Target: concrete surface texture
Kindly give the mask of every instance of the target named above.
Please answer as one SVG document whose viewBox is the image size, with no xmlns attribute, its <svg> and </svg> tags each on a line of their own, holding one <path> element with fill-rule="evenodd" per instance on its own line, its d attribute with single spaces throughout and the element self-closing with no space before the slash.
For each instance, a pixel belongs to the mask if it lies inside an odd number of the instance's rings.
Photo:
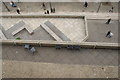
<svg viewBox="0 0 120 80">
<path fill-rule="evenodd" d="M 81 41 L 85 36 L 85 29 L 84 20 L 83 20 L 79 18 L 22 18 L 24 19 L 18 18 L 3 18 L 2 23 L 2 24 L 6 30 L 7 31 L 3 31 L 5 32 L 7 37 L 9 38 L 7 39 L 13 39 L 17 37 L 21 37 L 21 39 L 25 39 L 25 40 L 29 39 L 34 40 L 54 40 L 45 30 L 40 27 L 40 24 L 47 20 L 51 21 L 57 28 L 61 31 L 69 38 L 74 42 L 74 41 L 81 42 Z M 104 23 L 108 20 L 106 19 L 89 19 L 88 17 L 87 22 L 88 28 L 88 32 L 89 36 L 87 42 L 105 42 L 118 43 L 118 20 L 111 19 L 113 20 L 108 25 Z M 29 35 L 25 30 L 20 32 L 20 33 L 13 37 L 11 34 L 13 32 L 13 28 L 11 28 L 12 25 L 17 23 L 18 21 L 22 20 L 23 20 L 32 27 L 33 30 L 34 28 L 34 33 L 33 35 Z M 105 37 L 107 33 L 110 29 L 114 35 L 112 36 L 114 37 L 109 38 Z M 44 37 L 42 37 L 43 35 L 44 33 Z M 36 34 L 39 33 L 40 35 Z M 17 28 L 18 27 L 14 28 L 17 29 Z"/>
<path fill-rule="evenodd" d="M 37 51 L 34 56 L 31 54 L 29 50 L 24 49 L 24 46 L 16 46 L 8 45 L 4 45 L 2 46 L 2 50 L 3 56 L 2 54 L 3 60 L 7 60 L 22 61 L 39 62 L 52 63 L 67 64 L 71 64 L 88 65 L 102 65 L 113 66 L 117 66 L 118 64 L 118 50 L 101 49 L 87 49 L 73 50 L 69 50 L 65 48 L 59 49 L 61 50 L 57 50 L 53 47 L 35 47 Z"/>
<path fill-rule="evenodd" d="M 105 24 L 107 20 L 108 19 L 104 20 L 89 20 L 91 19 L 87 20 L 88 24 L 87 22 L 88 26 L 88 31 L 89 37 L 87 41 L 88 42 L 105 42 L 118 43 L 118 29 L 119 31 L 118 26 L 118 20 L 113 20 L 109 23 L 111 24 L 106 25 L 108 24 Z M 111 31 L 114 35 L 110 38 L 105 37 L 107 33 L 110 29 Z"/>
<path fill-rule="evenodd" d="M 118 67 L 116 66 L 97 66 L 81 65 L 76 65 L 70 64 L 72 65 L 64 64 L 58 64 L 50 63 L 34 62 L 18 61 L 4 60 L 3 63 L 3 78 L 117 78 L 118 76 Z"/>
</svg>

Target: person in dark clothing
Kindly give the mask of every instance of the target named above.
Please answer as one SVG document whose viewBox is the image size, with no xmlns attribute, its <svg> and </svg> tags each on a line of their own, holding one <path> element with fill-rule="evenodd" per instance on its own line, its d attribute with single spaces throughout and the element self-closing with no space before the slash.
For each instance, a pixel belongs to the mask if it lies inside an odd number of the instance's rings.
<svg viewBox="0 0 120 80">
<path fill-rule="evenodd" d="M 88 8 L 88 3 L 86 1 L 84 4 L 85 9 L 87 6 Z"/>
<path fill-rule="evenodd" d="M 13 7 L 17 7 L 15 3 L 12 1 L 11 0 L 10 5 Z"/>
<path fill-rule="evenodd" d="M 51 7 L 50 11 L 51 9 L 51 13 L 53 13 L 53 9 Z"/>
<path fill-rule="evenodd" d="M 108 31 L 106 35 L 106 37 L 111 38 L 113 35 L 114 34 L 110 31 Z"/>
<path fill-rule="evenodd" d="M 43 14 L 48 14 L 46 12 Z"/>
<path fill-rule="evenodd" d="M 111 31 L 108 31 L 106 35 L 107 38 L 109 34 L 110 36 Z"/>
<path fill-rule="evenodd" d="M 18 14 L 20 14 L 20 10 L 18 9 L 16 10 Z"/>
<path fill-rule="evenodd" d="M 111 18 L 107 20 L 106 24 L 109 24 L 111 20 Z"/>
<path fill-rule="evenodd" d="M 49 14 L 49 10 L 47 10 L 47 14 Z"/>
<path fill-rule="evenodd" d="M 53 13 L 55 13 L 55 8 L 53 8 Z"/>
<path fill-rule="evenodd" d="M 110 11 L 109 9 L 109 12 L 113 12 L 114 7 L 112 7 Z"/>
<path fill-rule="evenodd" d="M 43 2 L 42 6 L 45 11 L 46 9 L 46 7 L 44 3 Z"/>
</svg>

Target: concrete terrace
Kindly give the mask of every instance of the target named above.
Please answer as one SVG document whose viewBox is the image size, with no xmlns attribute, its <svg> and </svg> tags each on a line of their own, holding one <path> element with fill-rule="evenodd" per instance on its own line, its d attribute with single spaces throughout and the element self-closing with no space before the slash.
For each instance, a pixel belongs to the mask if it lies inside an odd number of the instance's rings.
<svg viewBox="0 0 120 80">
<path fill-rule="evenodd" d="M 15 38 L 11 35 L 10 35 L 12 32 L 12 28 L 11 30 L 12 25 L 17 23 L 18 22 L 22 20 L 25 20 L 23 21 L 27 24 L 29 24 L 29 26 L 33 29 L 35 34 L 31 35 L 27 34 L 24 30 L 24 33 L 23 31 L 17 34 L 15 37 L 21 37 L 21 39 L 25 39 L 30 40 L 28 39 L 36 40 L 43 39 L 44 41 L 44 38 L 39 37 L 44 35 L 37 35 L 38 33 L 42 33 L 40 32 L 44 30 L 40 28 L 42 27 L 39 25 L 43 23 L 47 20 L 51 22 L 51 23 L 55 25 L 55 27 L 56 27 L 70 39 L 74 42 L 81 42 L 86 35 L 85 30 L 85 23 L 84 19 L 80 18 L 69 18 L 65 17 L 67 18 L 2 18 L 2 26 L 3 24 L 5 31 L 6 29 L 6 35 L 8 38 L 9 39 L 13 39 Z M 48 39 L 49 41 L 49 36 Z"/>
<path fill-rule="evenodd" d="M 34 56 L 31 54 L 29 50 L 24 49 L 24 46 L 18 45 L 13 41 L 13 43 L 8 45 L 9 44 L 3 44 L 1 49 L 2 51 L 2 60 L 3 58 L 2 65 L 2 77 L 5 78 L 118 78 L 119 73 L 118 69 L 119 61 L 118 62 L 119 56 L 118 49 L 111 49 L 112 47 L 108 49 L 96 49 L 94 45 L 92 48 L 94 49 L 88 48 L 82 48 L 79 50 L 72 50 L 65 48 L 59 49 L 61 50 L 54 48 L 56 47 L 44 47 L 39 44 L 39 46 L 35 45 L 34 46 L 37 51 Z M 4 3 L 9 7 L 10 11 L 9 13 L 3 4 L 2 5 L 1 4 L 2 8 L 2 15 L 5 16 L 10 16 L 8 17 L 2 17 L 2 23 L 0 23 L 4 27 L 2 30 L 4 34 L 4 31 L 8 38 L 13 39 L 17 38 L 15 37 L 20 37 L 25 40 L 36 40 L 55 41 L 55 39 L 50 36 L 41 26 L 40 28 L 40 24 L 46 22 L 44 21 L 48 20 L 53 24 L 62 32 L 69 38 L 74 41 L 82 41 L 78 39 L 84 38 L 83 37 L 85 32 L 84 31 L 84 20 L 80 18 L 61 18 L 33 17 L 34 16 L 41 16 L 39 15 L 49 16 L 45 14 L 44 15 L 44 10 L 40 8 L 42 3 L 34 2 L 19 2 L 21 3 L 17 3 L 17 5 L 21 10 L 21 15 L 16 14 L 16 8 L 12 8 L 9 4 L 10 3 Z M 94 42 L 99 43 L 99 42 L 104 44 L 105 43 L 117 44 L 118 42 L 118 35 L 119 31 L 118 30 L 119 28 L 118 23 L 119 25 L 118 18 L 118 4 L 117 2 L 107 3 L 109 4 L 104 3 L 103 2 L 98 12 L 98 8 L 100 4 L 99 2 L 92 2 L 88 3 L 88 7 L 86 8 L 83 7 L 83 2 L 77 2 L 69 3 L 71 2 L 58 3 L 54 2 L 51 6 L 56 8 L 56 12 L 54 13 L 50 13 L 49 15 L 67 15 L 67 16 L 71 15 L 75 15 L 84 16 L 87 18 L 88 34 L 89 36 L 85 43 Z M 25 29 L 21 31 L 17 34 L 14 37 L 10 35 L 12 31 L 12 25 L 21 20 L 23 20 L 34 30 L 34 34 L 30 35 Z M 106 38 L 105 36 L 108 30 L 110 30 L 113 32 L 114 36 L 110 38 Z M 50 5 L 47 1 L 45 4 L 46 5 L 46 9 L 50 10 Z M 104 23 L 110 18 L 113 20 L 108 25 Z M 109 11 L 112 7 L 113 6 L 114 6 L 114 10 L 113 12 L 109 12 Z M 28 16 L 32 16 L 30 17 L 28 18 Z M 115 45 L 110 45 L 113 46 Z"/>
</svg>

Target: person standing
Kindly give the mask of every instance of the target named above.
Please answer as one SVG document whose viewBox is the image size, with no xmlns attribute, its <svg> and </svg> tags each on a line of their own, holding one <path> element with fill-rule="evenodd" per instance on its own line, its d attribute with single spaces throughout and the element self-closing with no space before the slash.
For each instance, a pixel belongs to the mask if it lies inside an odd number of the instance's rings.
<svg viewBox="0 0 120 80">
<path fill-rule="evenodd" d="M 51 13 L 53 13 L 53 8 L 49 9 L 51 10 Z"/>
<path fill-rule="evenodd" d="M 106 24 L 109 24 L 111 20 L 111 18 L 107 20 Z"/>
<path fill-rule="evenodd" d="M 53 13 L 55 13 L 55 8 L 53 8 Z"/>
<path fill-rule="evenodd" d="M 49 14 L 49 10 L 47 10 L 47 14 Z"/>
<path fill-rule="evenodd" d="M 47 14 L 45 11 L 44 14 Z"/>
</svg>

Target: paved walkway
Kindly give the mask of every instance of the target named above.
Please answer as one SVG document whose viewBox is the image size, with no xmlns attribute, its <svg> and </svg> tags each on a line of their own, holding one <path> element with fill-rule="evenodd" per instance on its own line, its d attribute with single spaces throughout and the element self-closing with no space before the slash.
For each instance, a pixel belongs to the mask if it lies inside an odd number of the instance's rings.
<svg viewBox="0 0 120 80">
<path fill-rule="evenodd" d="M 84 2 L 64 2 L 60 3 L 59 1 L 59 3 L 55 2 L 53 3 L 52 4 L 51 2 L 52 7 L 55 7 L 56 12 L 97 12 L 99 7 L 100 3 L 92 2 L 88 3 L 88 7 L 86 8 L 83 7 Z M 19 2 L 21 3 L 16 3 L 19 8 L 20 8 L 22 12 L 40 12 L 44 13 L 44 10 L 42 9 L 41 8 L 42 3 L 38 2 Z M 101 5 L 100 10 L 99 8 L 99 12 L 108 13 L 109 11 L 112 7 L 113 5 L 114 9 L 113 12 L 116 12 L 114 13 L 118 12 L 118 3 L 116 2 L 112 2 L 114 3 L 105 4 L 105 3 Z M 6 3 L 6 4 L 10 10 L 12 12 L 16 12 L 16 8 L 12 8 L 10 5 L 10 3 Z M 45 5 L 46 5 L 46 9 L 50 10 L 50 9 L 50 3 L 46 2 Z M 5 12 L 7 12 L 7 10 L 3 4 L 2 6 L 2 10 Z"/>
<path fill-rule="evenodd" d="M 98 14 L 97 12 L 96 14 L 96 10 L 97 10 L 100 3 L 92 2 L 90 3 L 88 8 L 83 8 L 83 3 L 77 3 L 79 2 L 71 3 L 67 3 L 63 2 L 65 3 L 52 3 L 52 6 L 55 7 L 56 7 L 56 12 L 54 13 L 52 13 L 53 15 L 58 14 L 62 15 L 63 14 L 68 14 L 66 15 L 70 14 L 79 15 L 84 15 L 88 17 L 86 18 L 96 18 L 100 19 L 98 18 L 107 19 L 110 17 L 113 19 L 118 19 L 118 13 L 117 15 L 118 11 L 118 5 L 117 1 L 116 3 L 113 3 L 106 5 L 103 4 L 100 9 Z M 43 3 L 37 3 L 27 2 L 25 3 L 18 3 L 18 5 L 21 9 L 21 14 L 25 15 L 26 13 L 26 15 L 30 14 L 33 15 L 31 14 L 37 15 L 44 14 L 44 10 L 42 9 L 41 8 L 41 4 Z M 14 15 L 16 14 L 17 16 L 16 10 L 15 12 L 16 8 L 15 9 L 11 7 L 9 3 L 6 3 L 6 4 L 12 11 L 10 12 L 6 11 L 8 12 L 4 11 L 5 9 L 4 4 L 2 8 L 3 8 L 2 11 L 3 9 L 3 14 L 8 14 L 8 15 L 12 14 Z M 114 8 L 114 12 L 113 13 L 109 13 L 109 9 L 110 10 L 113 4 Z M 49 3 L 44 3 L 46 4 L 46 8 L 49 9 Z M 32 7 L 30 6 L 33 5 Z M 51 15 L 51 13 L 49 14 Z"/>
<path fill-rule="evenodd" d="M 98 65 L 113 66 L 117 66 L 118 64 L 118 50 L 101 49 L 88 49 L 72 50 L 68 50 L 64 48 L 60 50 L 57 50 L 53 47 L 35 47 L 37 51 L 37 52 L 34 56 L 29 52 L 30 51 L 23 48 L 25 47 L 21 46 L 13 46 L 3 45 L 2 48 L 2 54 L 3 60 L 9 60 L 22 61 L 39 62 L 52 63 L 67 64 L 71 64 L 88 65 Z"/>
<path fill-rule="evenodd" d="M 34 62 L 22 61 L 18 61 L 4 60 L 3 63 L 3 78 L 117 78 L 118 76 L 118 67 L 116 66 L 98 66 L 82 65 L 76 65 L 70 64 L 72 65 L 66 64 L 58 64 L 50 63 Z"/>
<path fill-rule="evenodd" d="M 80 13 L 81 15 L 85 15 L 87 17 L 88 27 L 89 33 L 89 37 L 88 41 L 93 42 L 93 41 L 98 42 L 108 42 L 117 43 L 118 41 L 118 14 L 116 13 L 109 14 L 107 13 L 101 13 L 95 14 L 97 13 L 93 13 L 87 12 L 89 13 Z M 50 20 L 53 24 L 57 25 L 55 26 L 57 27 L 71 38 L 71 36 L 73 36 L 72 38 L 74 40 L 76 40 L 74 37 L 75 34 L 79 36 L 76 36 L 78 40 L 79 38 L 80 40 L 81 35 L 78 34 L 81 34 L 81 29 L 82 29 L 81 27 L 83 26 L 77 26 L 78 25 L 82 25 L 82 20 L 78 19 L 62 19 L 58 20 L 57 18 L 55 19 L 51 19 L 53 18 L 47 20 Z M 2 24 L 6 27 L 5 29 L 11 28 L 10 27 L 11 25 L 17 23 L 15 22 L 23 19 L 34 29 L 36 29 L 40 24 L 40 23 L 45 21 L 45 18 L 40 19 L 38 18 L 11 18 L 13 19 L 9 18 L 3 18 L 2 20 Z M 66 14 L 68 13 L 61 12 L 61 14 L 60 13 L 50 14 L 51 15 L 62 15 L 62 14 L 67 15 L 79 15 L 79 13 L 77 12 L 73 12 Z M 112 30 L 112 31 L 114 34 L 115 35 L 111 38 L 110 39 L 105 37 L 106 34 L 108 30 Z M 26 13 L 21 14 L 24 16 L 29 15 L 33 16 L 40 15 L 44 15 L 42 14 L 35 13 L 37 14 L 28 13 L 30 14 Z M 112 20 L 110 24 L 108 25 L 105 24 L 105 22 L 110 18 L 112 18 Z M 15 13 L 11 14 L 3 14 L 6 15 L 19 15 L 18 14 L 13 14 Z M 74 35 L 71 34 L 71 32 L 74 33 Z M 96 33 L 96 34 L 93 33 L 97 32 Z M 102 20 L 105 19 L 107 20 Z M 8 22 L 7 24 L 5 23 Z M 99 28 L 100 30 L 97 29 Z M 76 24 L 76 28 L 75 27 Z M 102 24 L 102 28 L 101 26 Z M 70 32 L 68 32 L 69 30 Z M 31 37 L 30 39 L 32 39 Z M 36 37 L 35 39 L 37 39 Z M 79 33 L 76 33 L 77 32 Z M 99 38 L 96 38 L 97 37 Z"/>
<path fill-rule="evenodd" d="M 17 23 L 18 21 L 25 20 L 23 21 L 27 24 L 34 30 L 39 27 L 40 27 L 40 24 L 45 22 L 47 20 L 51 22 L 53 24 L 64 34 L 71 40 L 75 42 L 81 42 L 85 36 L 85 30 L 84 19 L 80 18 L 3 18 L 2 20 L 2 24 L 4 27 L 6 31 L 6 35 L 10 35 L 13 31 L 10 30 L 12 30 L 11 27 L 12 25 Z M 21 32 L 20 31 L 21 36 L 22 34 L 25 35 L 25 38 L 24 36 L 21 37 L 22 39 L 26 39 L 26 36 L 27 36 L 29 36 L 25 34 Z M 37 39 L 36 37 L 31 35 L 32 38 L 33 36 L 33 39 L 31 40 Z M 12 36 L 8 36 L 8 40 L 10 38 L 11 40 Z M 14 36 L 16 37 L 20 37 L 20 36 L 19 34 L 18 36 Z M 40 36 L 38 39 L 38 40 L 41 38 Z M 34 33 L 36 33 L 35 31 Z M 30 39 L 29 37 L 28 39 Z M 10 34 L 7 34 L 8 33 Z"/>
</svg>

